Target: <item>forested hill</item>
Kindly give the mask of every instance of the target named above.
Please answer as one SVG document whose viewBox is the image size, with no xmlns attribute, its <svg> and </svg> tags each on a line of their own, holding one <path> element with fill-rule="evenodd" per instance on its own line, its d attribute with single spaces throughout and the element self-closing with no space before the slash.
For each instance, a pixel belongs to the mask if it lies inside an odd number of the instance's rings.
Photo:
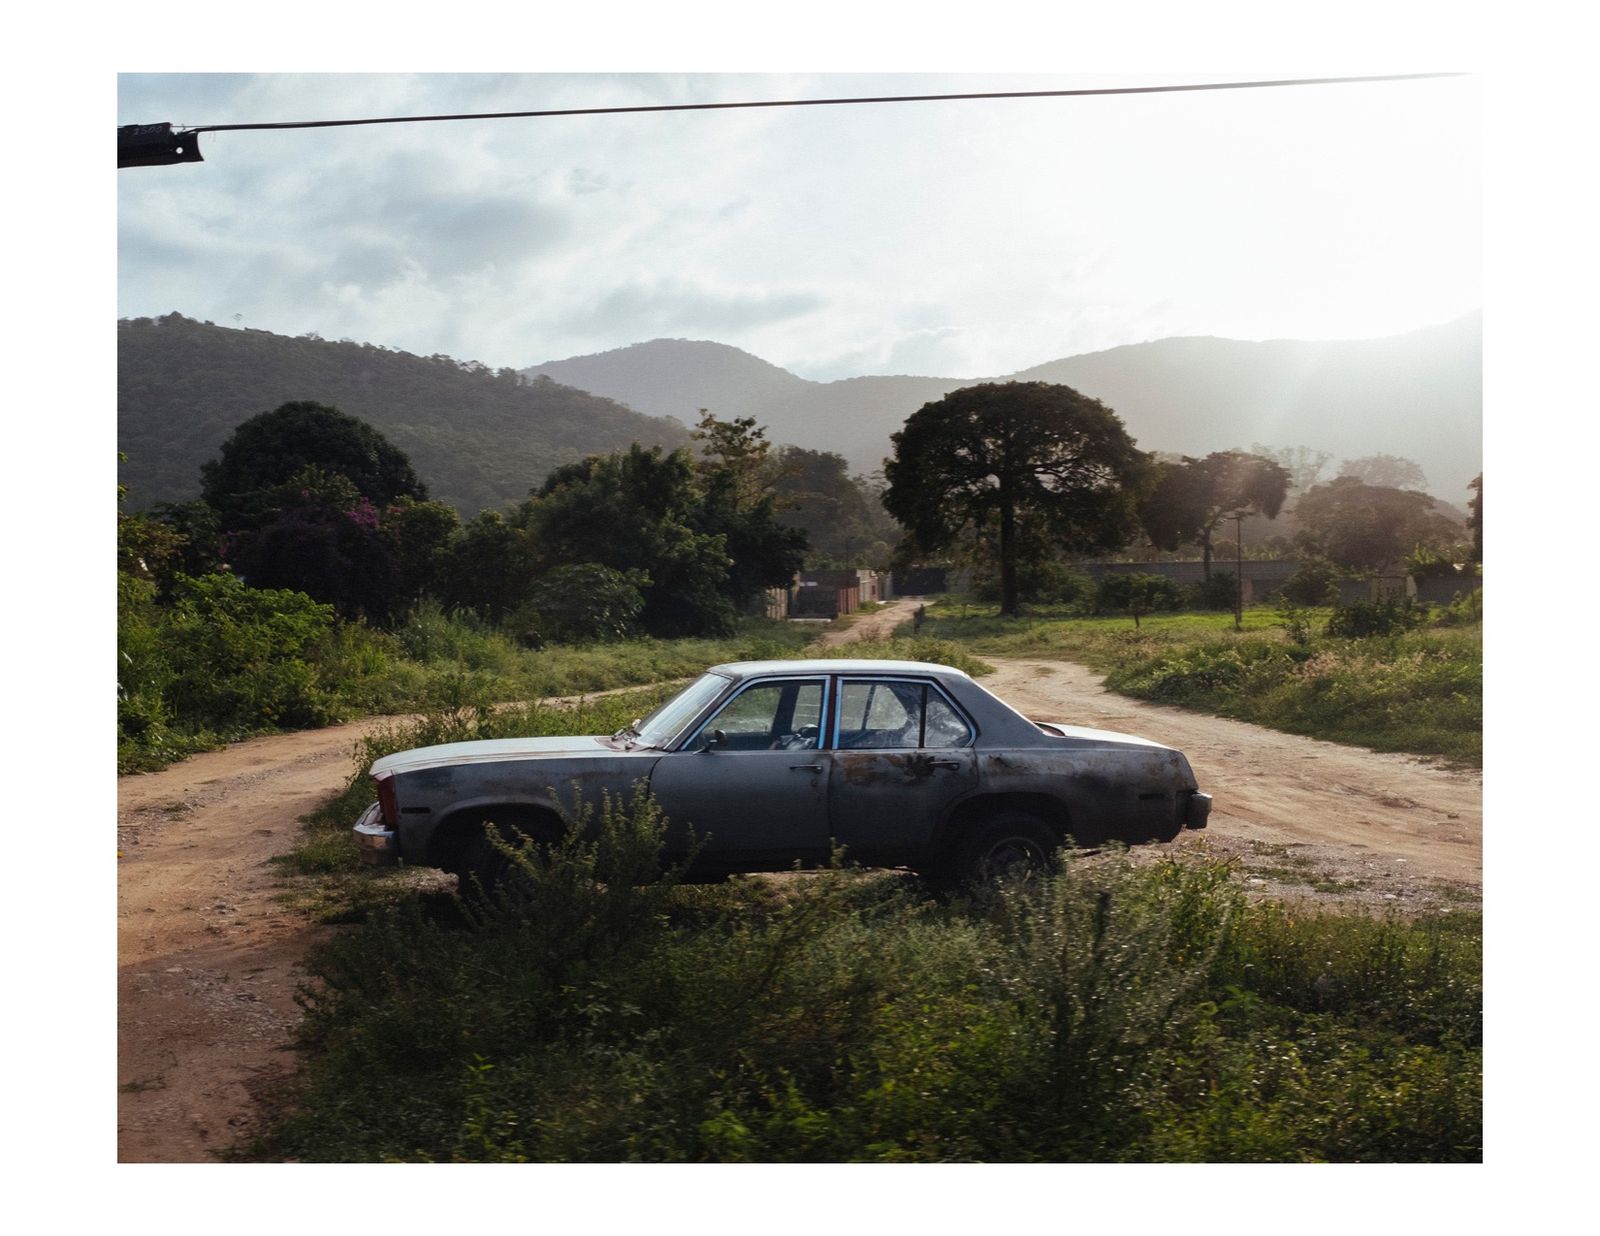
<svg viewBox="0 0 1600 1236">
<path fill-rule="evenodd" d="M 200 464 L 214 457 L 233 428 L 250 417 L 296 399 L 328 404 L 370 423 L 406 453 L 433 496 L 467 515 L 520 500 L 556 466 L 585 456 L 625 448 L 633 442 L 674 447 L 688 442 L 687 428 L 676 421 L 639 414 L 611 400 L 558 384 L 443 356 L 423 357 L 375 346 L 220 327 L 174 315 L 118 321 L 118 448 L 126 457 L 119 470 L 129 510 L 198 496 Z"/>
</svg>

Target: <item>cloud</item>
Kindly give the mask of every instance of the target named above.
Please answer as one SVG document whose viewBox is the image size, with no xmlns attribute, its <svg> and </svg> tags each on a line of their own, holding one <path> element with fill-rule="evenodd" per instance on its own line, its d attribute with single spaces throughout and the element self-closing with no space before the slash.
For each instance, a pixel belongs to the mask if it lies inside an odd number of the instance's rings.
<svg viewBox="0 0 1600 1236">
<path fill-rule="evenodd" d="M 759 326 L 795 319 L 823 309 L 827 299 L 810 291 L 720 291 L 683 278 L 670 277 L 630 282 L 613 287 L 589 305 L 574 312 L 563 321 L 569 332 L 602 329 L 640 338 L 710 334 L 746 330 Z"/>
</svg>

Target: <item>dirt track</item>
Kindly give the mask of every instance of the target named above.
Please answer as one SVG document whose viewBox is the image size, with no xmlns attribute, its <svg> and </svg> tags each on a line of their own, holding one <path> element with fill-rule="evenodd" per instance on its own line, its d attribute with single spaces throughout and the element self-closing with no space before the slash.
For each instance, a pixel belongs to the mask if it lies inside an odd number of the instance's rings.
<svg viewBox="0 0 1600 1236">
<path fill-rule="evenodd" d="M 311 943 L 336 928 L 316 928 L 276 902 L 282 879 L 270 858 L 294 848 L 301 818 L 338 789 L 350 772 L 352 747 L 369 722 L 249 741 L 119 783 L 118 1157 L 121 1162 L 205 1162 L 257 1126 L 259 1097 L 277 1087 L 294 1069 L 287 1042 L 298 1012 L 293 999 L 300 960 Z M 1148 705 L 1106 694 L 1090 671 L 1063 662 L 1005 661 L 984 684 L 1035 717 L 1126 730 L 1179 746 L 1190 756 L 1202 786 L 1217 797 L 1210 829 L 1184 836 L 1179 845 L 1236 858 L 1261 892 L 1413 908 L 1476 901 L 1481 883 L 1481 777 L 1416 761 L 1288 736 L 1237 723 Z M 909 614 L 916 598 L 856 620 L 843 639 L 886 633 Z"/>
</svg>

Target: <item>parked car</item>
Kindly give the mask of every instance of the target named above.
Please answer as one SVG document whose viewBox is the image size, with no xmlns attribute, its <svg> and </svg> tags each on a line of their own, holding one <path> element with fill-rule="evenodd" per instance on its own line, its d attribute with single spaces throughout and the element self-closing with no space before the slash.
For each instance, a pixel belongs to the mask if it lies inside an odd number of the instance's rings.
<svg viewBox="0 0 1600 1236">
<path fill-rule="evenodd" d="M 547 840 L 556 838 L 581 802 L 597 807 L 603 794 L 625 799 L 642 778 L 668 819 L 664 858 L 681 859 L 694 833 L 696 876 L 826 864 L 837 846 L 864 865 L 908 867 L 935 878 L 964 880 L 1037 869 L 1064 843 L 1172 841 L 1184 828 L 1204 828 L 1211 804 L 1181 752 L 1139 737 L 1024 717 L 959 669 L 925 663 L 833 659 L 715 665 L 642 720 L 610 736 L 499 739 L 424 747 L 383 757 L 370 770 L 379 796 L 354 828 L 364 858 L 442 868 L 490 884 L 502 876 L 508 859 L 486 836 L 488 824 Z"/>
</svg>

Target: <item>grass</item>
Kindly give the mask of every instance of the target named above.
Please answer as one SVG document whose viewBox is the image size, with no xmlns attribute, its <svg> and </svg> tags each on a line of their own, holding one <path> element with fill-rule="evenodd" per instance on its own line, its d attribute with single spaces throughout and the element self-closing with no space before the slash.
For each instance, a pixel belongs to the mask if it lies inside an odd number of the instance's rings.
<svg viewBox="0 0 1600 1236">
<path fill-rule="evenodd" d="M 592 693 L 689 677 L 716 662 L 797 655 L 816 633 L 767 619 L 747 618 L 733 635 L 723 638 L 668 640 L 642 639 L 591 645 L 553 645 L 535 652 L 490 627 L 422 605 L 393 633 L 346 624 L 319 643 L 302 667 L 318 707 L 299 725 L 269 722 L 221 724 L 185 714 L 181 709 L 153 699 L 148 706 L 160 721 L 119 732 L 118 772 L 155 771 L 200 750 L 212 749 L 255 734 L 349 720 L 365 716 L 477 707 L 494 703 Z M 212 667 L 188 663 L 171 668 L 177 682 L 207 675 Z"/>
<path fill-rule="evenodd" d="M 1278 610 L 1265 606 L 1246 609 L 1242 631 L 1234 631 L 1232 614 L 1188 613 L 1146 615 L 1137 629 L 1127 617 L 1085 617 L 1042 608 L 1021 619 L 1001 619 L 955 600 L 931 606 L 923 634 L 957 643 L 979 656 L 1053 657 L 1077 661 L 1105 674 L 1107 688 L 1126 695 L 1241 719 L 1276 729 L 1379 750 L 1445 758 L 1460 764 L 1482 766 L 1482 622 L 1431 626 L 1396 634 L 1345 640 L 1312 633 L 1303 644 L 1292 639 Z M 1330 610 L 1302 610 L 1298 616 L 1313 633 L 1324 630 Z"/>
<path fill-rule="evenodd" d="M 913 878 L 840 869 L 804 878 L 743 877 L 715 887 L 686 886 L 655 868 L 662 822 L 646 798 L 608 810 L 595 839 L 575 836 L 550 859 L 521 854 L 526 883 L 510 900 L 474 908 L 442 894 L 401 894 L 312 956 L 303 1035 L 309 1063 L 283 1118 L 241 1158 L 312 1161 L 1481 1161 L 1481 920 L 1463 912 L 1410 922 L 1292 910 L 1246 900 L 1225 864 L 1170 859 L 1136 863 L 1116 852 L 1072 858 L 1052 879 L 971 899 L 935 900 Z"/>
</svg>

